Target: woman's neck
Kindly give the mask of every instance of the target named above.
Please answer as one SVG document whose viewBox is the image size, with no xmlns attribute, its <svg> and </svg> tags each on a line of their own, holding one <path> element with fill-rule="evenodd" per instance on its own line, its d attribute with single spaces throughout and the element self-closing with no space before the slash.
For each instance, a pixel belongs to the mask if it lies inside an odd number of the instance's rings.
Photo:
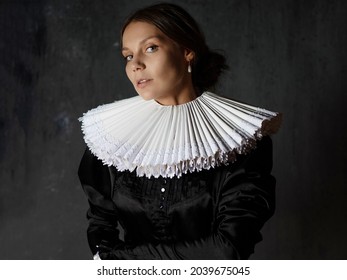
<svg viewBox="0 0 347 280">
<path fill-rule="evenodd" d="M 190 85 L 190 86 L 186 88 L 181 90 L 179 94 L 173 95 L 169 95 L 169 96 L 154 100 L 158 103 L 164 106 L 180 105 L 183 104 L 187 103 L 197 98 L 198 95 L 196 91 L 192 85 Z"/>
</svg>

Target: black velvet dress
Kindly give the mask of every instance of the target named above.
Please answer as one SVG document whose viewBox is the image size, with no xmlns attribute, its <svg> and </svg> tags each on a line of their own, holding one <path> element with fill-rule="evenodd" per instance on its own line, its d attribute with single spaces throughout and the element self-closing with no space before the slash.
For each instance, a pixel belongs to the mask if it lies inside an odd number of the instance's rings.
<svg viewBox="0 0 347 280">
<path fill-rule="evenodd" d="M 272 143 L 270 137 L 265 137 L 257 143 L 257 148 L 246 155 L 239 155 L 235 162 L 208 170 L 185 174 L 179 178 L 155 178 L 137 177 L 135 172 L 124 171 L 120 172 L 114 167 L 106 166 L 86 149 L 79 168 L 79 176 L 90 205 L 87 215 L 89 226 L 87 232 L 89 244 L 93 254 L 99 253 L 101 259 L 247 259 L 254 251 L 254 247 L 262 238 L 260 232 L 263 225 L 273 214 L 275 206 L 275 178 L 271 175 L 272 163 Z M 118 222 L 124 230 L 124 241 L 119 238 Z"/>
</svg>

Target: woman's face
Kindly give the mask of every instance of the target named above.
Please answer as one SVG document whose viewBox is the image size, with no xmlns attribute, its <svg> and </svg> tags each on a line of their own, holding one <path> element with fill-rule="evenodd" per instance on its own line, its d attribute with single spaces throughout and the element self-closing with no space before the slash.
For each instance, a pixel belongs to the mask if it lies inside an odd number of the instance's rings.
<svg viewBox="0 0 347 280">
<path fill-rule="evenodd" d="M 130 23 L 126 28 L 123 34 L 122 43 L 123 47 L 122 52 L 126 62 L 126 73 L 138 94 L 146 100 L 154 99 L 161 104 L 166 105 L 173 105 L 179 103 L 184 103 L 184 97 L 190 95 L 193 88 L 190 73 L 187 72 L 188 63 L 193 57 L 193 53 L 182 48 L 164 34 L 154 25 L 144 22 L 135 21 Z"/>
</svg>

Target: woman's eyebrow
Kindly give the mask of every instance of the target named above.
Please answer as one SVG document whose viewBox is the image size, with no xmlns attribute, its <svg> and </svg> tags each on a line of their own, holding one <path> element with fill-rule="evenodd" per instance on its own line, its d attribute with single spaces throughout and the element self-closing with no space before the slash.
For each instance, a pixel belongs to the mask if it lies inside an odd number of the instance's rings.
<svg viewBox="0 0 347 280">
<path fill-rule="evenodd" d="M 161 40 L 163 37 L 159 35 L 152 35 L 140 41 L 139 44 L 140 45 L 147 41 L 147 40 L 155 38 Z M 124 48 L 123 46 L 122 51 L 129 50 L 129 48 L 125 47 Z"/>
</svg>

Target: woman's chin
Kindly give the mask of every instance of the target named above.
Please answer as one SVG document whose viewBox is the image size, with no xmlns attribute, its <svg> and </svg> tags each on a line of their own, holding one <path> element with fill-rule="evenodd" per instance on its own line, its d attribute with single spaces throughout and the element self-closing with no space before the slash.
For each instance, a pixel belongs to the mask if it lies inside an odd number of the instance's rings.
<svg viewBox="0 0 347 280">
<path fill-rule="evenodd" d="M 137 91 L 137 92 L 139 95 L 140 96 L 145 100 L 147 101 L 150 100 L 154 99 L 154 96 L 150 93 L 146 93 Z"/>
</svg>

